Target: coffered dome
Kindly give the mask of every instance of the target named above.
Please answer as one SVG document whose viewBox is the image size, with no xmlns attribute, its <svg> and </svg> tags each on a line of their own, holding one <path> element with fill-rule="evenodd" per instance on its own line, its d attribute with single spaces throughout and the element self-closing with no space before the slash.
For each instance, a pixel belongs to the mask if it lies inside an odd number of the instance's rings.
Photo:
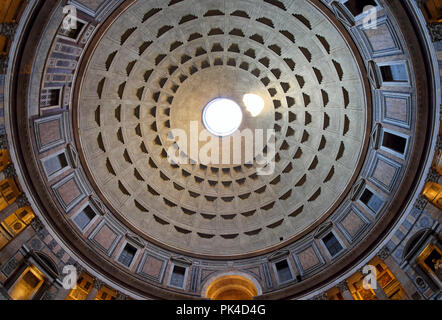
<svg viewBox="0 0 442 320">
<path fill-rule="evenodd" d="M 173 4 L 139 1 L 125 10 L 102 35 L 85 67 L 77 104 L 79 139 L 85 162 L 97 190 L 116 212 L 140 233 L 168 247 L 195 254 L 214 256 L 231 256 L 255 253 L 289 241 L 316 226 L 338 205 L 357 171 L 365 140 L 369 111 L 362 71 L 354 52 L 329 17 L 308 1 L 278 7 L 270 2 L 260 2 L 250 7 L 249 1 L 207 1 L 191 7 L 184 2 Z M 268 175 L 259 175 L 257 161 L 247 161 L 244 157 L 234 164 L 204 163 L 189 156 L 192 120 L 198 124 L 198 135 L 205 128 L 201 120 L 203 108 L 216 97 L 229 97 L 243 108 L 244 120 L 239 130 L 274 129 L 276 136 L 275 169 Z M 265 101 L 264 111 L 256 118 L 247 112 L 242 100 L 247 93 L 257 94 Z M 176 129 L 184 129 L 189 140 L 184 142 L 174 139 L 172 132 Z M 183 163 L 171 163 L 167 152 L 174 146 Z M 205 141 L 199 143 L 199 155 L 205 146 Z"/>
<path fill-rule="evenodd" d="M 25 269 L 41 282 L 50 274 L 56 287 L 65 266 L 73 266 L 81 275 L 78 288 L 65 294 L 70 299 L 89 296 L 92 282 L 104 296 L 118 297 L 117 292 L 136 299 L 255 297 L 266 299 L 305 299 L 327 297 L 373 297 L 360 288 L 362 267 L 371 262 L 396 285 L 375 296 L 415 296 L 409 284 L 399 287 L 391 272 L 419 261 L 417 252 L 436 254 L 440 248 L 440 145 L 440 73 L 435 50 L 421 9 L 415 2 L 368 0 L 101 0 L 35 1 L 24 4 L 18 26 L 0 24 L 0 33 L 10 37 L 8 71 L 2 78 L 0 67 L 0 101 L 6 106 L 0 110 L 0 132 L 5 122 L 4 135 L 0 134 L 0 186 L 2 197 L 0 248 L 6 247 L 10 256 L 0 253 L 0 282 L 11 286 L 11 297 L 20 297 L 20 290 L 12 288 L 19 276 L 15 269 L 19 257 L 32 257 L 33 268 Z M 406 267 L 403 272 L 417 285 L 417 296 L 435 295 L 437 285 Z M 414 247 L 423 242 L 428 246 L 420 251 Z"/>
</svg>

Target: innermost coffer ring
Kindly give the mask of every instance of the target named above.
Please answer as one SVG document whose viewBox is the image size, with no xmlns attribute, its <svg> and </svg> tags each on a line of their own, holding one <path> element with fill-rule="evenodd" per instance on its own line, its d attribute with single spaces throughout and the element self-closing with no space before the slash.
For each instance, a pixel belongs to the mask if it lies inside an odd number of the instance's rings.
<svg viewBox="0 0 442 320">
<path fill-rule="evenodd" d="M 208 103 L 203 110 L 202 115 L 202 120 L 205 127 L 212 135 L 223 137 L 228 136 L 234 133 L 240 126 L 242 122 L 243 116 L 242 110 L 238 104 L 232 100 L 227 98 L 216 98 Z"/>
</svg>

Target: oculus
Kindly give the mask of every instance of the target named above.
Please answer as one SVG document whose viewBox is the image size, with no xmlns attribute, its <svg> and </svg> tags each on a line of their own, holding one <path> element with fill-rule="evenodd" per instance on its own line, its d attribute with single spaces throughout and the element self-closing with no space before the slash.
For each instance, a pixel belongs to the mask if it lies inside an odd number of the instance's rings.
<svg viewBox="0 0 442 320">
<path fill-rule="evenodd" d="M 224 98 L 216 98 L 208 103 L 203 110 L 202 117 L 203 123 L 206 129 L 212 134 L 216 136 L 223 137 L 228 136 L 234 133 L 240 126 L 242 122 L 243 116 L 242 111 L 240 107 L 237 103 L 230 99 Z"/>
</svg>

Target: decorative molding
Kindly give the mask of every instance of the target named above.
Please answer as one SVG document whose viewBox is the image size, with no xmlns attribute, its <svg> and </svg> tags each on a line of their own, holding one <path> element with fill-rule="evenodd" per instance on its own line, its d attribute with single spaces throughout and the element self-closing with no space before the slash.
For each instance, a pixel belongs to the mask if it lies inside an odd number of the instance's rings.
<svg viewBox="0 0 442 320">
<path fill-rule="evenodd" d="M 269 265 L 267 263 L 263 263 L 265 264 L 262 264 L 265 281 L 266 286 L 268 289 L 273 288 L 273 281 L 270 272 Z"/>
<path fill-rule="evenodd" d="M 380 153 L 375 153 L 370 165 L 367 175 L 367 180 L 369 181 L 386 193 L 391 194 L 398 184 L 398 180 L 399 180 L 403 165 L 391 159 Z M 384 181 L 376 176 L 377 171 L 379 166 L 388 166 L 391 173 L 390 181 Z"/>
<path fill-rule="evenodd" d="M 116 300 L 125 300 L 127 299 L 127 295 L 124 294 L 120 292 L 117 292 Z"/>
<path fill-rule="evenodd" d="M 428 29 L 432 40 L 433 42 L 437 42 L 442 40 L 442 24 L 437 23 L 433 23 L 428 25 Z"/>
<path fill-rule="evenodd" d="M 198 288 L 198 280 L 200 267 L 198 266 L 194 266 L 192 269 L 190 281 L 190 285 L 189 290 L 191 292 L 197 292 Z"/>
<path fill-rule="evenodd" d="M 88 237 L 89 241 L 98 249 L 105 254 L 110 257 L 116 248 L 118 243 L 124 235 L 124 231 L 117 226 L 113 221 L 105 216 L 99 224 L 93 230 Z M 111 232 L 113 232 L 116 236 L 115 238 L 109 246 L 105 247 L 99 242 L 94 238 L 99 234 L 103 227 L 109 228 Z"/>
<path fill-rule="evenodd" d="M 82 180 L 78 175 L 76 171 L 75 171 L 70 174 L 51 186 L 51 190 L 52 189 L 58 202 L 61 206 L 65 212 L 69 212 L 71 210 L 84 199 L 87 197 L 87 192 Z M 72 180 L 78 190 L 78 195 L 73 199 L 67 199 L 70 201 L 67 203 L 64 201 L 63 196 L 60 192 L 60 190 L 66 183 L 70 183 Z"/>
<path fill-rule="evenodd" d="M 363 179 L 359 179 L 354 185 L 351 190 L 350 197 L 352 201 L 355 201 L 358 195 L 362 189 L 365 185 L 365 180 Z"/>
<path fill-rule="evenodd" d="M 2 269 L 2 272 L 7 276 L 8 276 L 17 268 L 18 264 L 18 262 L 15 257 L 12 257 L 5 265 Z"/>
<path fill-rule="evenodd" d="M 55 252 L 55 256 L 60 259 L 62 258 L 65 253 L 64 249 L 60 249 L 56 254 Z"/>
<path fill-rule="evenodd" d="M 40 219 L 36 216 L 35 216 L 33 220 L 31 221 L 31 225 L 33 229 L 37 232 L 38 232 L 44 229 L 44 227 Z"/>
<path fill-rule="evenodd" d="M 77 261 L 76 263 L 75 261 L 74 266 L 77 271 L 77 275 L 81 275 L 85 270 Z"/>
<path fill-rule="evenodd" d="M 79 167 L 79 157 L 77 152 L 75 148 L 72 144 L 68 144 L 67 147 L 67 153 L 73 169 L 75 169 Z"/>
<path fill-rule="evenodd" d="M 66 143 L 70 140 L 69 133 L 69 112 L 65 111 L 62 112 L 38 118 L 34 118 L 33 123 L 33 129 L 35 136 L 37 147 L 40 154 Z M 46 123 L 51 123 L 54 122 L 54 126 L 58 126 L 58 139 L 46 142 L 42 141 L 41 138 L 40 126 Z"/>
<path fill-rule="evenodd" d="M 314 234 L 314 238 L 317 239 L 321 238 L 321 237 L 333 227 L 333 223 L 330 221 L 328 221 L 319 226 L 316 230 Z"/>
<path fill-rule="evenodd" d="M 57 245 L 57 243 L 54 239 L 50 241 L 47 245 L 48 249 L 49 248 L 52 252 Z"/>
<path fill-rule="evenodd" d="M 103 285 L 104 285 L 103 281 L 102 281 L 98 279 L 94 279 L 93 285 L 93 289 L 94 288 L 98 290 L 100 290 Z"/>
<path fill-rule="evenodd" d="M 9 62 L 9 56 L 7 55 L 0 55 L 0 74 L 5 74 L 7 70 Z"/>
<path fill-rule="evenodd" d="M 193 261 L 183 256 L 172 256 L 170 259 L 171 261 L 175 263 L 176 262 L 179 264 L 181 264 L 189 266 L 193 264 Z"/>
<path fill-rule="evenodd" d="M 68 3 L 69 5 L 73 5 L 75 7 L 79 10 L 83 12 L 92 17 L 95 17 L 95 11 L 91 9 L 82 3 L 76 0 L 69 0 Z"/>
<path fill-rule="evenodd" d="M 426 182 L 435 182 L 437 183 L 439 181 L 440 175 L 437 171 L 432 168 L 430 168 L 429 171 L 428 176 L 427 174 Z"/>
<path fill-rule="evenodd" d="M 288 251 L 290 250 L 281 250 L 274 253 L 268 257 L 268 261 L 274 261 L 284 257 L 288 256 L 290 252 Z"/>
<path fill-rule="evenodd" d="M 167 258 L 163 256 L 158 255 L 158 254 L 147 249 L 144 252 L 140 262 L 138 265 L 136 272 L 138 274 L 145 278 L 146 278 L 157 283 L 162 283 L 163 277 L 168 264 Z M 162 263 L 160 269 L 157 274 L 149 274 L 143 271 L 146 264 L 151 259 L 156 260 Z"/>
<path fill-rule="evenodd" d="M 8 142 L 6 134 L 1 134 L 0 137 L 0 149 L 8 149 Z M 1 64 L 2 56 L 0 56 L 0 67 L 1 69 Z"/>
<path fill-rule="evenodd" d="M 104 1 L 97 9 L 93 15 L 96 21 L 102 21 L 107 18 L 107 16 L 111 14 L 124 0 L 111 0 L 107 1 Z"/>
<path fill-rule="evenodd" d="M 336 285 L 336 286 L 341 293 L 345 292 L 346 291 L 350 291 L 350 289 L 349 288 L 346 280 L 345 280 L 341 282 Z"/>
<path fill-rule="evenodd" d="M 350 28 L 354 26 L 355 24 L 354 20 L 353 19 L 339 1 L 333 1 L 331 4 L 331 8 L 333 12 L 339 21 L 341 21 L 345 26 Z"/>
<path fill-rule="evenodd" d="M 338 215 L 332 220 L 336 226 L 341 232 L 350 244 L 352 244 L 360 238 L 364 233 L 370 225 L 370 221 L 358 207 L 352 203 L 348 203 L 339 215 Z M 361 224 L 358 230 L 349 231 L 343 222 L 350 216 L 348 215 L 353 215 L 359 219 L 360 219 Z"/>
<path fill-rule="evenodd" d="M 16 176 L 17 176 L 17 174 L 15 170 L 14 166 L 11 162 L 10 164 L 6 166 L 3 170 L 3 172 L 6 178 L 12 178 Z"/>
<path fill-rule="evenodd" d="M 370 135 L 371 140 L 371 144 L 372 148 L 376 150 L 379 148 L 381 132 L 382 130 L 382 126 L 380 123 L 376 123 Z"/>
<path fill-rule="evenodd" d="M 309 240 L 302 244 L 292 249 L 292 256 L 300 277 L 308 276 L 314 273 L 319 269 L 327 263 L 321 252 L 317 243 L 313 239 L 309 238 Z M 309 249 L 312 250 L 314 254 L 317 259 L 317 263 L 309 266 L 305 268 L 305 267 L 301 261 L 300 256 L 301 254 Z"/>
<path fill-rule="evenodd" d="M 19 208 L 27 206 L 30 206 L 30 203 L 28 199 L 27 198 L 26 194 L 23 193 L 17 198 L 16 203 Z"/>
<path fill-rule="evenodd" d="M 412 130 L 412 97 L 410 93 L 406 93 L 393 91 L 384 91 L 378 90 L 378 102 L 380 105 L 380 122 L 382 123 L 389 124 L 410 130 Z M 405 105 L 405 119 L 402 119 L 400 116 L 396 117 L 394 113 L 389 115 L 390 108 L 395 108 L 393 103 L 386 100 L 390 99 L 397 102 L 400 101 Z"/>
<path fill-rule="evenodd" d="M 422 277 L 418 276 L 417 278 L 416 276 L 415 282 L 419 289 L 424 290 L 428 287 L 427 283 L 425 281 Z"/>
<path fill-rule="evenodd" d="M 374 58 L 378 58 L 386 56 L 396 55 L 402 54 L 403 51 L 399 37 L 390 19 L 387 15 L 377 18 L 374 22 L 366 24 L 366 23 L 359 24 L 355 29 L 359 31 L 359 36 L 365 45 L 368 50 L 368 57 Z M 387 30 L 383 33 L 384 37 L 390 36 L 393 43 L 393 45 L 389 47 L 385 48 L 377 48 L 373 46 L 377 39 L 370 33 L 374 29 L 384 28 Z"/>
<path fill-rule="evenodd" d="M 126 233 L 126 238 L 133 242 L 137 245 L 141 247 L 145 247 L 145 242 L 140 238 L 134 234 L 130 233 Z"/>
<path fill-rule="evenodd" d="M 251 267 L 244 269 L 242 269 L 243 272 L 251 274 L 251 275 L 259 281 L 261 281 L 263 280 L 262 271 L 261 273 L 261 268 L 258 266 L 251 266 Z"/>
<path fill-rule="evenodd" d="M 8 38 L 9 39 L 13 39 L 15 35 L 17 28 L 18 25 L 14 23 L 0 23 L 0 34 Z"/>
<path fill-rule="evenodd" d="M 373 89 L 379 89 L 381 86 L 381 82 L 376 68 L 376 64 L 373 60 L 369 60 L 371 61 L 368 61 L 368 77 L 371 85 Z"/>
<path fill-rule="evenodd" d="M 313 300 L 327 300 L 326 294 L 324 293 L 320 293 L 322 294 L 319 294 L 315 296 L 312 298 L 310 299 Z"/>
<path fill-rule="evenodd" d="M 416 199 L 414 206 L 415 207 L 420 210 L 424 210 L 426 206 L 428 203 L 428 201 L 425 196 L 421 195 Z"/>
<path fill-rule="evenodd" d="M 389 251 L 388 247 L 384 246 L 377 254 L 377 256 L 383 260 L 387 259 L 391 254 L 390 249 Z"/>
<path fill-rule="evenodd" d="M 42 245 L 42 241 L 40 239 L 36 238 L 35 238 L 31 240 L 30 245 L 31 249 L 35 251 L 37 251 L 41 249 Z"/>
<path fill-rule="evenodd" d="M 92 195 L 89 196 L 89 200 L 90 202 L 97 210 L 99 214 L 103 215 L 107 213 L 107 210 L 105 206 L 100 199 L 96 196 L 92 194 Z"/>
<path fill-rule="evenodd" d="M 436 149 L 441 150 L 442 148 L 442 136 L 438 136 L 436 144 Z"/>
</svg>

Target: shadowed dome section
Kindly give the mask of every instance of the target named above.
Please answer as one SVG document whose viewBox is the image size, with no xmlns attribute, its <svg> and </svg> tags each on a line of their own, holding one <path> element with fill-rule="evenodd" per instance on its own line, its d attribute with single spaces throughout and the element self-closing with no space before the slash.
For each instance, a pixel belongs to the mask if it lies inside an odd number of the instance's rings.
<svg viewBox="0 0 442 320">
<path fill-rule="evenodd" d="M 79 93 L 78 106 L 79 148 L 97 192 L 111 209 L 141 236 L 172 249 L 191 254 L 221 257 L 255 255 L 292 241 L 319 225 L 341 202 L 355 177 L 364 150 L 368 117 L 365 89 L 358 63 L 352 50 L 340 32 L 324 13 L 307 1 L 295 1 L 291 7 L 283 9 L 263 1 L 251 8 L 248 1 L 202 1 L 190 11 L 186 1 L 154 9 L 149 2 L 137 1 L 119 16 L 103 34 L 87 64 Z M 257 158 L 247 159 L 242 156 L 240 163 L 201 163 L 189 149 L 190 137 L 204 130 L 203 109 L 211 101 L 220 97 L 228 97 L 242 108 L 242 118 L 237 131 L 273 130 L 276 140 L 274 156 L 265 140 L 262 146 L 262 153 L 271 155 L 274 168 L 269 175 L 260 175 L 261 165 Z M 259 114 L 247 111 L 247 93 L 260 97 Z M 198 144 L 197 155 L 206 152 L 209 139 Z M 172 133 L 176 128 L 185 133 L 188 139 L 180 139 Z M 180 158 L 179 163 L 169 161 L 170 150 Z"/>
<path fill-rule="evenodd" d="M 236 275 L 226 275 L 214 280 L 209 286 L 206 292 L 206 298 L 213 300 L 252 300 L 258 293 L 257 289 L 253 282 L 246 278 L 242 276 Z"/>
</svg>

